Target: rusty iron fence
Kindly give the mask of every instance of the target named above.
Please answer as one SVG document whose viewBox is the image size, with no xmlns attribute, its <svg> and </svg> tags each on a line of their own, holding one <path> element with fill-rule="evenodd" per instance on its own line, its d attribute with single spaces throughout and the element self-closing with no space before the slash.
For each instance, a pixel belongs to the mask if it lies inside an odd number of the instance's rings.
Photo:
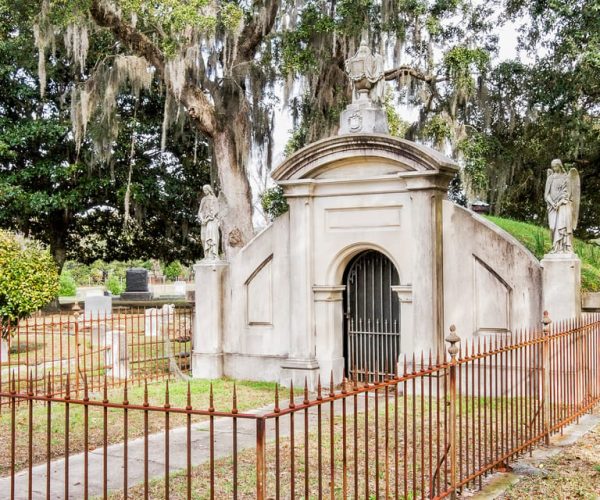
<svg viewBox="0 0 600 500">
<path fill-rule="evenodd" d="M 137 307 L 125 307 L 117 308 L 108 314 L 97 311 L 86 314 L 76 305 L 72 313 L 41 316 L 35 316 L 8 327 L 8 338 L 5 342 L 4 350 L 0 357 L 0 390 L 9 391 L 9 377 L 13 377 L 17 392 L 26 392 L 31 384 L 34 394 L 46 394 L 49 377 L 54 395 L 64 394 L 68 376 L 75 396 L 80 397 L 85 377 L 90 392 L 101 390 L 106 380 L 109 387 L 121 385 L 126 381 L 140 383 L 144 380 L 166 379 L 176 371 L 189 372 L 190 362 L 193 308 L 187 307 L 168 307 L 148 309 Z"/>
<path fill-rule="evenodd" d="M 2 482 L 10 480 L 11 499 L 31 490 L 38 473 L 45 482 L 42 498 L 84 498 L 95 496 L 122 498 L 324 498 L 443 498 L 481 487 L 482 478 L 493 472 L 506 470 L 508 464 L 593 409 L 600 399 L 600 314 L 552 326 L 547 316 L 539 330 L 461 342 L 453 328 L 446 339 L 450 348 L 438 354 L 426 353 L 401 359 L 397 375 L 384 374 L 367 383 L 351 380 L 334 389 L 332 380 L 322 388 L 320 381 L 315 394 L 309 394 L 306 384 L 302 393 L 275 388 L 273 406 L 260 412 L 240 412 L 235 389 L 228 409 L 216 409 L 211 395 L 208 409 L 192 408 L 188 384 L 187 406 L 172 407 L 167 383 L 163 405 L 149 405 L 146 390 L 142 404 L 130 404 L 125 386 L 122 401 L 108 401 L 105 388 L 103 399 L 89 399 L 87 383 L 81 399 L 73 398 L 68 384 L 65 396 L 35 394 L 32 389 L 18 392 L 15 380 L 0 396 L 11 405 L 1 438 L 8 443 Z M 122 425 L 122 450 L 108 453 L 107 418 L 109 412 Z M 75 449 L 71 441 L 75 429 L 70 417 L 74 411 L 84 412 L 76 418 L 84 437 L 82 448 Z M 53 441 L 49 431 L 58 418 L 61 425 L 60 443 Z M 98 413 L 101 424 L 93 440 L 89 420 Z M 55 446 L 61 447 L 62 468 L 51 462 Z M 135 453 L 144 470 L 133 471 L 129 457 Z M 40 446 L 41 465 L 35 465 L 34 447 Z M 45 413 L 36 418 L 35 405 L 45 405 Z M 142 447 L 135 452 L 135 442 L 127 439 L 140 436 Z M 141 418 L 141 426 L 134 435 L 134 418 Z M 28 408 L 17 408 L 17 401 L 25 401 Z M 33 419 L 43 418 L 39 429 Z"/>
</svg>

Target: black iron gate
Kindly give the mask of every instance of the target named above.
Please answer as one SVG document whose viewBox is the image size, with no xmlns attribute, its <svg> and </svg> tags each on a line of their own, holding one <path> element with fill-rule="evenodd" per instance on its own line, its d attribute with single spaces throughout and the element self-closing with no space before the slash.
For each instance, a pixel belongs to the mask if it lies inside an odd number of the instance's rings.
<svg viewBox="0 0 600 500">
<path fill-rule="evenodd" d="M 346 334 L 344 340 L 344 347 L 347 373 L 350 377 L 355 373 L 359 380 L 372 381 L 375 374 L 395 374 L 395 367 L 401 347 L 400 330 L 400 306 L 398 298 L 391 287 L 399 284 L 399 275 L 393 263 L 384 255 L 376 251 L 369 250 L 361 253 L 350 262 L 347 268 L 345 278 L 346 291 L 345 298 L 346 324 Z"/>
</svg>

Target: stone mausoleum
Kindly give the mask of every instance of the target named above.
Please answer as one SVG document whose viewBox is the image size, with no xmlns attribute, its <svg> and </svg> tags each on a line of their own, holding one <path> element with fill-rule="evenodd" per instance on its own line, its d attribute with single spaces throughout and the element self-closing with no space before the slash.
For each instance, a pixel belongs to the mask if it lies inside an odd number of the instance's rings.
<svg viewBox="0 0 600 500">
<path fill-rule="evenodd" d="M 319 374 L 327 381 L 332 370 L 336 384 L 352 370 L 364 377 L 375 372 L 394 372 L 397 360 L 407 354 L 441 348 L 450 325 L 455 324 L 462 339 L 512 334 L 517 328 L 538 325 L 542 315 L 542 268 L 539 261 L 510 235 L 482 217 L 447 200 L 447 186 L 459 168 L 451 159 L 428 147 L 387 135 L 385 116 L 373 95 L 379 80 L 377 62 L 371 61 L 370 72 L 351 67 L 347 69 L 354 84 L 355 99 L 341 118 L 340 134 L 311 144 L 288 158 L 272 172 L 272 179 L 283 188 L 290 209 L 258 234 L 231 261 L 205 260 L 196 265 L 196 315 L 192 367 L 194 376 L 212 378 L 222 376 L 303 384 L 306 377 L 312 388 Z"/>
</svg>

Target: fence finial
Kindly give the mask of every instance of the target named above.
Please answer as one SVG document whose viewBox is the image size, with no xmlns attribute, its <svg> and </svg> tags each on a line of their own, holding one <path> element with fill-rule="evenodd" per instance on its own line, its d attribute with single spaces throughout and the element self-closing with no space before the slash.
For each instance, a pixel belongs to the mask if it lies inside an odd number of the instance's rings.
<svg viewBox="0 0 600 500">
<path fill-rule="evenodd" d="M 456 329 L 455 325 L 450 325 L 450 334 L 444 340 L 450 344 L 448 351 L 453 361 L 456 357 L 456 355 L 459 351 L 459 347 L 456 344 L 460 342 L 460 337 L 456 333 Z"/>
<path fill-rule="evenodd" d="M 80 308 L 78 300 L 76 300 L 73 305 L 71 309 L 75 320 L 79 320 L 78 319 L 80 315 L 81 308 Z"/>
<path fill-rule="evenodd" d="M 543 313 L 542 326 L 543 324 L 543 331 L 544 335 L 548 335 L 550 332 L 550 325 L 552 321 L 547 310 L 546 309 Z"/>
</svg>

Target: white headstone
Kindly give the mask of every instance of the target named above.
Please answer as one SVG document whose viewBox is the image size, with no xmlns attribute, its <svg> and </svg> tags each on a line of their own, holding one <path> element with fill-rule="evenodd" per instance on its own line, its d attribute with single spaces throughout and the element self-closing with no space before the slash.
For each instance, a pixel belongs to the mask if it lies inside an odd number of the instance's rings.
<svg viewBox="0 0 600 500">
<path fill-rule="evenodd" d="M 184 281 L 175 281 L 174 284 L 174 295 L 179 296 L 185 296 L 186 292 L 186 282 Z"/>
<path fill-rule="evenodd" d="M 115 329 L 106 332 L 106 340 L 105 363 L 107 367 L 107 376 L 118 379 L 124 379 L 128 377 L 128 356 L 126 332 L 123 330 Z"/>
<path fill-rule="evenodd" d="M 102 295 L 98 296 L 94 295 L 90 296 L 89 295 L 85 297 L 84 314 L 86 320 L 97 319 L 101 320 L 110 317 L 112 313 L 112 297 Z"/>
<path fill-rule="evenodd" d="M 9 352 L 9 348 L 8 341 L 2 338 L 1 340 L 0 338 L 0 364 L 3 363 L 8 362 Z"/>
<path fill-rule="evenodd" d="M 154 337 L 160 335 L 162 326 L 162 317 L 161 310 L 156 308 L 145 309 L 145 320 L 144 324 L 145 336 Z"/>
<path fill-rule="evenodd" d="M 173 322 L 175 317 L 175 305 L 173 304 L 164 304 L 161 309 L 163 323 L 165 324 Z"/>
</svg>

